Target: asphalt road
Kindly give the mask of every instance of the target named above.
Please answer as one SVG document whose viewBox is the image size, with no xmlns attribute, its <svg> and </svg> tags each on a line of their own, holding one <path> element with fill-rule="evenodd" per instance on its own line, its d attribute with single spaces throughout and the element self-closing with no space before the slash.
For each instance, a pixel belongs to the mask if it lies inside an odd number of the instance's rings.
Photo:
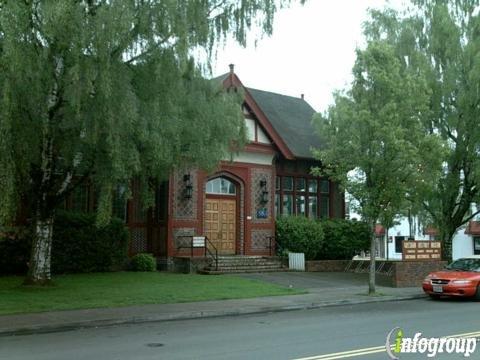
<svg viewBox="0 0 480 360">
<path fill-rule="evenodd" d="M 6 337 L 0 337 L 0 359 L 17 360 L 67 360 L 86 359 L 90 360 L 159 359 L 302 359 L 306 358 L 328 360 L 344 358 L 357 359 L 389 359 L 384 349 L 387 333 L 396 326 L 401 327 L 406 337 L 413 337 L 416 332 L 421 332 L 426 337 L 453 335 L 480 331 L 480 302 L 423 299 L 419 300 L 332 307 L 314 310 L 296 311 L 258 315 L 181 321 L 91 329 L 81 329 L 67 332 Z M 399 359 L 427 359 L 426 354 L 400 354 Z M 441 359 L 464 359 L 463 355 L 446 355 L 434 357 Z M 478 348 L 469 358 L 480 359 L 480 341 Z"/>
</svg>

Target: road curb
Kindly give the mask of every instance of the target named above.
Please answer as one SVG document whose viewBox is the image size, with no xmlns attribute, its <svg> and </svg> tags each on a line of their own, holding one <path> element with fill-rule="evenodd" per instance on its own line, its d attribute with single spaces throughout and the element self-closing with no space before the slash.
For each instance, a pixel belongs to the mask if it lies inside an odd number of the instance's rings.
<svg viewBox="0 0 480 360">
<path fill-rule="evenodd" d="M 0 337 L 27 335 L 70 331 L 87 328 L 96 328 L 116 326 L 121 325 L 149 323 L 207 318 L 236 316 L 302 310 L 316 309 L 329 307 L 357 305 L 370 303 L 402 301 L 418 299 L 427 297 L 423 294 L 412 295 L 396 297 L 389 296 L 372 298 L 348 300 L 324 301 L 308 304 L 273 306 L 251 307 L 228 310 L 197 311 L 181 312 L 166 315 L 152 316 L 136 316 L 117 319 L 88 320 L 66 324 L 48 324 L 27 326 L 20 328 L 0 330 Z"/>
</svg>

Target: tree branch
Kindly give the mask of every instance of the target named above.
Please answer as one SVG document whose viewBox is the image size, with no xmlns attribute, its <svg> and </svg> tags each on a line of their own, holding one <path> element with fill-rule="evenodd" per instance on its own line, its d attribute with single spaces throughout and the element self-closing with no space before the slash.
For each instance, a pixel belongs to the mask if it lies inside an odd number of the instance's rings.
<svg viewBox="0 0 480 360">
<path fill-rule="evenodd" d="M 466 218 L 465 219 L 461 225 L 464 225 L 465 224 L 474 218 L 478 215 L 480 214 L 480 210 L 479 210 L 475 212 Z"/>
</svg>

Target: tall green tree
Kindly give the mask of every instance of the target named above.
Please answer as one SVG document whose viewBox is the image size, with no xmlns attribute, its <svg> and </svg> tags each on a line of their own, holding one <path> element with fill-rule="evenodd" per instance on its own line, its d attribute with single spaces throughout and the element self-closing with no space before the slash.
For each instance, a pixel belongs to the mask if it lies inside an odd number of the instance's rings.
<svg viewBox="0 0 480 360">
<path fill-rule="evenodd" d="M 384 39 L 394 46 L 398 58 L 426 78 L 430 94 L 429 104 L 430 114 L 424 121 L 424 134 L 438 134 L 443 140 L 445 145 L 441 154 L 422 153 L 426 167 L 422 170 L 431 175 L 425 182 L 416 187 L 413 199 L 422 206 L 431 222 L 438 230 L 442 242 L 443 258 L 449 260 L 452 256 L 452 239 L 456 231 L 479 213 L 480 209 L 472 210 L 472 204 L 480 201 L 480 86 L 480 2 L 476 0 L 441 1 L 437 0 L 414 0 L 409 10 L 401 14 L 392 10 L 372 12 L 372 20 L 366 26 L 366 33 L 369 41 Z M 431 158 L 441 156 L 441 164 Z"/>
<path fill-rule="evenodd" d="M 375 293 L 375 226 L 378 221 L 387 219 L 400 210 L 411 186 L 418 178 L 422 164 L 419 151 L 428 151 L 435 143 L 434 139 L 423 136 L 422 126 L 422 118 L 428 110 L 428 93 L 425 81 L 408 67 L 402 66 L 393 49 L 386 41 L 369 42 L 365 50 L 357 50 L 357 57 L 353 70 L 353 82 L 349 90 L 335 95 L 335 102 L 324 115 L 317 115 L 316 119 L 325 148 L 315 152 L 323 167 L 315 171 L 326 173 L 341 183 L 346 191 L 357 200 L 359 214 L 370 225 L 371 233 L 369 293 Z"/>
<path fill-rule="evenodd" d="M 189 55 L 204 48 L 209 57 L 219 40 L 230 36 L 245 45 L 247 31 L 254 25 L 267 34 L 271 33 L 274 14 L 279 7 L 288 4 L 290 0 L 62 0 L 0 0 L 0 188 L 0 224 L 7 224 L 14 217 L 20 203 L 27 204 L 35 231 L 28 280 L 32 283 L 42 284 L 50 281 L 50 261 L 52 230 L 56 207 L 77 186 L 88 178 L 100 192 L 98 208 L 99 223 L 107 222 L 111 209 L 112 191 L 116 184 L 127 184 L 134 175 L 147 185 L 150 178 L 165 178 L 174 167 L 189 166 L 209 167 L 225 156 L 234 140 L 243 139 L 243 123 L 237 100 L 201 77 L 198 64 Z"/>
</svg>

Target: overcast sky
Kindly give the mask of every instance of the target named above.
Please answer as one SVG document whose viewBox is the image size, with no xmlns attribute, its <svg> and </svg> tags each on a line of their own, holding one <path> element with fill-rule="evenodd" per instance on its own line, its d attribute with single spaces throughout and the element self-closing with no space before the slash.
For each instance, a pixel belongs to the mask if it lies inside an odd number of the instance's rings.
<svg viewBox="0 0 480 360">
<path fill-rule="evenodd" d="M 367 8 L 382 8 L 388 3 L 384 0 L 310 0 L 303 6 L 296 4 L 277 13 L 272 37 L 259 40 L 256 49 L 252 41 L 246 49 L 229 42 L 225 48 L 219 48 L 217 58 L 214 62 L 213 75 L 217 76 L 228 71 L 228 64 L 235 63 L 235 71 L 245 86 L 299 97 L 303 92 L 307 101 L 318 111 L 324 111 L 332 101 L 332 91 L 345 87 L 351 81 L 351 71 L 355 58 L 355 48 L 362 45 L 362 22 L 367 20 Z M 393 4 L 399 7 L 403 0 L 394 0 Z"/>
</svg>

